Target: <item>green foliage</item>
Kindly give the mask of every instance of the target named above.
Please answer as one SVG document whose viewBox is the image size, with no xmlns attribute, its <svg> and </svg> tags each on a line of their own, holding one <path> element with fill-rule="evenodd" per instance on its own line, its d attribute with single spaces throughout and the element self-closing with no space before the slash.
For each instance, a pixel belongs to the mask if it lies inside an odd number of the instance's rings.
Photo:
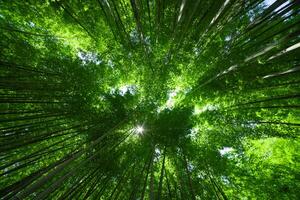
<svg viewBox="0 0 300 200">
<path fill-rule="evenodd" d="M 300 7 L 297 1 L 278 0 L 273 2 L 256 0 L 242 1 L 202 1 L 184 0 L 180 1 L 116 0 L 69 1 L 61 0 L 31 1 L 0 1 L 0 199 L 226 199 L 297 199 L 300 195 L 300 159 L 299 155 L 300 109 L 300 80 L 299 71 L 300 39 L 299 35 Z"/>
</svg>

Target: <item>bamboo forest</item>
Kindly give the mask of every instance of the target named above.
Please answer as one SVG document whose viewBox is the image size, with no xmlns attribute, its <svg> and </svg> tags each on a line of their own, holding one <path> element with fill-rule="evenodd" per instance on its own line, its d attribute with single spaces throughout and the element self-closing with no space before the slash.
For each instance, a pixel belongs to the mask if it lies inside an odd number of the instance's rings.
<svg viewBox="0 0 300 200">
<path fill-rule="evenodd" d="M 104 200 L 114 199 L 123 200 L 227 200 L 231 199 L 252 200 L 300 200 L 300 0 L 13 0 L 0 0 L 0 199 L 7 200 L 79 199 Z"/>
</svg>

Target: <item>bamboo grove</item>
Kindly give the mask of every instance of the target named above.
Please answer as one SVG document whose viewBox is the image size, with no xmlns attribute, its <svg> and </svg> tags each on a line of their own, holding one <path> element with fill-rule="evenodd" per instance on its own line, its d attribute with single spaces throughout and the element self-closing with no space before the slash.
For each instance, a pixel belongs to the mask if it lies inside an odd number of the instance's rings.
<svg viewBox="0 0 300 200">
<path fill-rule="evenodd" d="M 300 56 L 300 4 L 298 0 L 128 0 L 73 0 L 17 1 L 1 0 L 0 6 L 0 199 L 148 199 L 152 200 L 167 199 L 225 199 L 298 199 L 300 195 Z"/>
</svg>

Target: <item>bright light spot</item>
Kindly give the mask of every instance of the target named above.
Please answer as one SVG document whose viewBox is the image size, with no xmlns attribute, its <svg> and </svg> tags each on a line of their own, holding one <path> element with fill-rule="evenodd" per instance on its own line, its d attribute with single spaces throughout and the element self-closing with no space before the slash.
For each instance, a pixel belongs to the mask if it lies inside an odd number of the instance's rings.
<svg viewBox="0 0 300 200">
<path fill-rule="evenodd" d="M 174 107 L 175 103 L 175 99 L 174 99 L 176 95 L 177 95 L 180 90 L 181 89 L 177 88 L 176 89 L 172 91 L 169 93 L 168 94 L 168 99 L 166 103 L 166 107 L 170 109 L 173 107 Z"/>
<path fill-rule="evenodd" d="M 100 60 L 98 55 L 96 53 L 90 52 L 85 52 L 79 51 L 77 54 L 77 55 L 82 62 L 84 66 L 85 65 L 89 63 L 93 63 L 97 65 L 101 64 L 102 62 L 102 60 Z"/>
<path fill-rule="evenodd" d="M 142 126 L 138 126 L 136 129 L 137 133 L 143 133 L 144 129 Z"/>
<path fill-rule="evenodd" d="M 272 5 L 276 0 L 265 0 L 264 3 L 268 6 Z"/>
<path fill-rule="evenodd" d="M 128 90 L 128 86 L 122 86 L 120 89 L 120 93 L 121 95 L 125 95 Z"/>
<path fill-rule="evenodd" d="M 230 182 L 228 178 L 229 177 L 223 176 L 221 176 L 221 178 L 222 182 L 226 184 L 226 185 L 229 184 L 230 184 Z"/>
<path fill-rule="evenodd" d="M 119 91 L 120 95 L 124 96 L 127 92 L 128 92 L 133 95 L 136 93 L 136 89 L 137 89 L 136 85 L 124 85 L 119 88 L 120 92 Z"/>
<path fill-rule="evenodd" d="M 193 51 L 197 57 L 200 53 L 200 49 L 196 47 L 195 48 L 194 46 Z"/>
<path fill-rule="evenodd" d="M 160 106 L 162 107 L 158 107 L 156 111 L 158 113 L 160 113 L 163 109 L 164 111 L 164 107 Z"/>
<path fill-rule="evenodd" d="M 230 35 L 225 37 L 225 41 L 230 41 L 231 40 L 231 36 Z"/>
<path fill-rule="evenodd" d="M 160 155 L 161 155 L 161 153 L 160 149 L 156 148 L 155 149 L 155 154 Z"/>
<path fill-rule="evenodd" d="M 291 2 L 289 1 L 287 1 L 283 3 L 274 10 L 276 12 L 283 8 L 284 7 Z M 275 0 L 264 0 L 265 5 L 268 7 L 269 7 L 277 1 Z M 289 14 L 288 12 L 287 14 Z"/>
<path fill-rule="evenodd" d="M 114 62 L 113 64 L 112 60 L 109 59 L 107 63 L 108 66 L 112 68 L 114 68 Z"/>
<path fill-rule="evenodd" d="M 144 39 L 144 43 L 149 46 L 151 43 L 150 37 L 148 36 L 147 35 Z"/>
<path fill-rule="evenodd" d="M 28 23 L 30 27 L 34 27 L 35 25 L 36 24 L 30 21 L 29 23 Z"/>
<path fill-rule="evenodd" d="M 222 156 L 229 153 L 230 152 L 234 150 L 232 147 L 223 147 L 223 149 L 219 150 L 219 151 L 221 155 Z"/>
<path fill-rule="evenodd" d="M 161 152 L 159 148 L 155 148 L 155 156 L 154 154 L 155 158 L 154 156 L 154 162 L 160 161 L 159 160 L 161 156 Z"/>
<path fill-rule="evenodd" d="M 199 130 L 199 128 L 198 127 L 190 129 L 190 133 L 187 135 L 193 140 L 195 140 Z"/>
<path fill-rule="evenodd" d="M 207 174 L 206 173 L 205 171 L 200 171 L 197 175 L 198 178 L 203 179 L 205 178 Z"/>
<path fill-rule="evenodd" d="M 249 121 L 248 123 L 242 124 L 242 127 L 250 128 L 253 129 L 257 127 L 257 123 Z"/>
<path fill-rule="evenodd" d="M 169 108 L 169 109 L 173 107 L 175 103 L 176 102 L 172 99 L 169 99 L 167 102 L 167 108 Z"/>
<path fill-rule="evenodd" d="M 122 96 L 123 96 L 127 93 L 130 93 L 132 95 L 136 94 L 137 90 L 137 86 L 135 85 L 123 85 L 115 88 L 111 88 L 110 90 L 110 94 L 114 94 L 117 93 Z"/>
<path fill-rule="evenodd" d="M 195 167 L 194 166 L 192 163 L 188 162 L 187 165 L 188 170 L 189 172 L 193 171 Z"/>
<path fill-rule="evenodd" d="M 177 88 L 176 89 L 171 91 L 167 94 L 168 96 L 167 102 L 161 106 L 157 108 L 157 113 L 159 113 L 164 110 L 166 109 L 170 109 L 171 110 L 174 106 L 176 102 L 175 99 L 176 95 L 181 91 L 179 90 L 181 89 Z"/>
<path fill-rule="evenodd" d="M 130 38 L 133 43 L 136 44 L 140 42 L 140 37 L 138 31 L 134 29 L 135 30 L 131 31 L 129 35 L 130 35 Z"/>
<path fill-rule="evenodd" d="M 140 135 L 143 134 L 144 130 L 143 126 L 139 125 L 134 129 L 134 132 Z"/>
<path fill-rule="evenodd" d="M 197 106 L 197 105 L 195 106 L 193 114 L 196 115 L 200 114 L 207 111 L 213 111 L 218 109 L 218 107 L 210 104 L 208 104 L 202 107 Z"/>
</svg>

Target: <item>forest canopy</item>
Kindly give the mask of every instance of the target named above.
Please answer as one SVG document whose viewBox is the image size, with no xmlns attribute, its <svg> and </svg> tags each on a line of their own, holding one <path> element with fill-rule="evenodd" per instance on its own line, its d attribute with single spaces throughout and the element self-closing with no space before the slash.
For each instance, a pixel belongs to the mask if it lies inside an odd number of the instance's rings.
<svg viewBox="0 0 300 200">
<path fill-rule="evenodd" d="M 10 1 L 1 0 L 0 6 L 0 199 L 130 199 L 134 200 L 209 199 L 225 200 L 230 199 L 300 199 L 300 40 L 300 4 L 298 0 L 81 0 Z"/>
</svg>

